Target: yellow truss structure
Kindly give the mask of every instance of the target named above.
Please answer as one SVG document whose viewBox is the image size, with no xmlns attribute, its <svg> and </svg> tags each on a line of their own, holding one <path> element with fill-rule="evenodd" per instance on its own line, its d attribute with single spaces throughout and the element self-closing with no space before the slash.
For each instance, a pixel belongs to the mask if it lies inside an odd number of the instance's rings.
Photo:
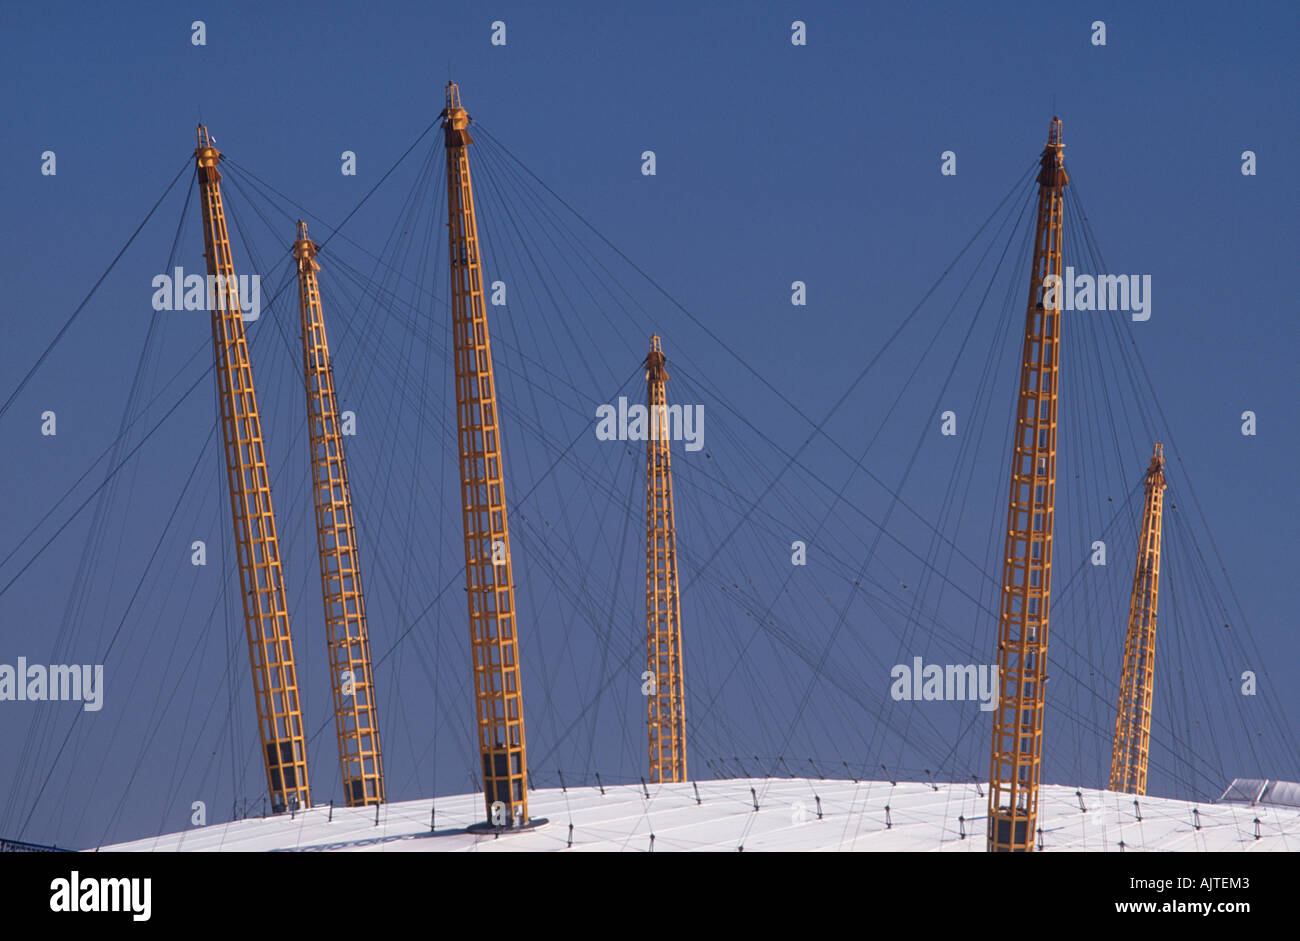
<svg viewBox="0 0 1300 941">
<path fill-rule="evenodd" d="M 219 402 L 248 648 L 272 809 L 276 813 L 310 807 L 307 758 L 286 596 L 263 439 L 221 191 L 220 155 L 204 126 L 199 126 L 195 155 L 201 195 L 206 264 L 213 297 L 211 318 Z"/>
<path fill-rule="evenodd" d="M 1064 186 L 1069 182 L 1063 165 L 1062 122 L 1053 117 L 1039 175 L 1038 211 L 1023 349 L 1011 477 L 998 634 L 999 696 L 992 734 L 987 847 L 991 851 L 1031 852 L 1034 846 L 1040 773 L 1054 521 L 1060 313 L 1060 285 Z M 1054 276 L 1059 289 L 1046 297 L 1044 282 Z"/>
<path fill-rule="evenodd" d="M 1154 678 L 1155 645 L 1164 490 L 1167 486 L 1163 471 L 1163 445 L 1157 442 L 1145 479 L 1145 498 L 1131 598 L 1109 782 L 1109 790 L 1144 795 L 1146 790 Z"/>
<path fill-rule="evenodd" d="M 650 782 L 679 782 L 687 780 L 679 585 L 675 536 L 675 517 L 670 457 L 670 432 L 666 393 L 667 373 L 659 336 L 651 337 L 651 348 L 645 361 L 650 425 L 646 453 L 646 618 L 647 674 L 643 687 L 648 703 Z"/>
<path fill-rule="evenodd" d="M 318 550 L 341 777 L 347 807 L 383 803 L 384 784 L 373 675 L 355 527 L 336 393 L 317 274 L 317 245 L 308 238 L 306 224 L 299 220 L 293 252 L 297 263 L 302 343 Z"/>
<path fill-rule="evenodd" d="M 466 569 L 466 580 L 478 732 L 488 825 L 511 828 L 528 825 L 527 765 L 513 579 L 494 375 L 485 305 L 478 234 L 467 149 L 472 139 L 467 129 L 471 119 L 461 105 L 458 87 L 449 81 L 446 91 L 446 106 L 442 113 L 447 165 L 450 264 L 458 434 Z"/>
</svg>

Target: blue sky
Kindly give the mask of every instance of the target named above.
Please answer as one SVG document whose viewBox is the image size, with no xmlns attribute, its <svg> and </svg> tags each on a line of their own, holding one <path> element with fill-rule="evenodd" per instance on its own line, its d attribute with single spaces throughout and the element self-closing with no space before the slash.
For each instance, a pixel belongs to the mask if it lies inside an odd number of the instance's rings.
<svg viewBox="0 0 1300 941">
<path fill-rule="evenodd" d="M 1011 297 L 1011 343 L 980 319 L 941 399 L 972 432 L 964 465 L 939 435 L 934 403 L 974 311 L 944 293 L 833 417 L 761 509 L 739 523 L 812 428 L 835 404 L 1041 150 L 1052 113 L 1063 117 L 1067 165 L 1110 269 L 1153 277 L 1153 319 L 1130 326 L 1180 454 L 1171 489 L 1223 594 L 1220 554 L 1248 623 L 1215 636 L 1194 573 L 1173 576 L 1162 704 L 1180 743 L 1153 766 L 1153 793 L 1207 796 L 1212 775 L 1179 772 L 1192 753 L 1219 755 L 1222 773 L 1296 776 L 1300 759 L 1264 715 L 1280 706 L 1290 730 L 1300 718 L 1294 683 L 1295 401 L 1296 110 L 1298 13 L 1293 4 L 1023 5 L 656 4 L 642 7 L 324 3 L 286 5 L 6 5 L 0 16 L 6 119 L 0 130 L 0 273 L 8 301 L 0 325 L 0 393 L 7 399 L 191 153 L 200 115 L 231 160 L 331 223 L 341 221 L 439 112 L 449 74 L 477 123 L 685 307 L 689 317 L 580 226 L 583 249 L 605 260 L 641 306 L 630 323 L 585 300 L 564 267 L 578 255 L 526 223 L 513 186 L 564 214 L 484 136 L 472 149 L 488 244 L 520 298 L 494 320 L 504 395 L 515 393 L 503 432 L 519 539 L 525 686 L 537 774 L 636 780 L 645 746 L 635 685 L 639 594 L 638 457 L 580 439 L 588 469 L 550 462 L 615 393 L 644 394 L 637 368 L 652 330 L 663 334 L 672 396 L 705 404 L 708 464 L 678 452 L 683 581 L 689 710 L 700 716 L 693 774 L 711 774 L 706 758 L 767 755 L 987 773 L 987 719 L 969 704 L 888 704 L 890 663 L 992 656 L 990 624 L 932 581 L 923 600 L 969 644 L 947 648 L 903 600 L 895 632 L 876 632 L 877 609 L 852 600 L 851 584 L 876 536 L 840 504 L 831 513 L 817 475 L 870 514 L 956 582 L 961 565 L 846 461 L 886 422 L 865 463 L 967 553 L 982 560 L 1005 511 L 1006 434 L 1028 258 L 978 269 L 971 283 Z M 0 597 L 0 661 L 106 663 L 106 708 L 81 718 L 56 761 L 74 705 L 1 704 L 0 834 L 79 846 L 185 827 L 199 798 L 214 821 L 262 790 L 241 625 L 216 614 L 223 578 L 188 566 L 189 539 L 230 540 L 217 451 L 199 459 L 213 416 L 210 383 L 200 387 L 123 473 L 92 543 L 93 501 Z M 418 418 L 447 422 L 446 363 L 389 325 L 376 334 L 329 280 L 344 264 L 384 279 L 372 258 L 340 237 L 320 259 L 341 396 L 362 416 L 352 476 L 377 571 L 368 576 L 375 648 L 394 651 L 379 675 L 393 798 L 467 791 L 468 663 L 458 587 L 407 635 L 402 630 L 458 572 L 454 461 Z M 181 215 L 189 171 L 1 421 L 0 547 L 7 555 L 115 438 L 150 321 L 149 280 L 163 270 L 180 221 L 179 265 L 202 266 L 196 206 Z M 309 729 L 327 721 L 328 689 L 307 509 L 292 287 L 250 332 L 273 470 Z M 1133 529 L 1120 521 L 1105 586 L 1071 588 L 1097 604 L 1058 614 L 1063 693 L 1076 710 L 1048 747 L 1048 779 L 1101 785 Z M 343 232 L 437 294 L 439 150 L 431 135 Z M 1093 450 L 1062 421 L 1063 452 L 1080 455 L 1078 489 L 1058 496 L 1060 584 L 1144 469 L 1151 443 L 1123 416 L 1115 450 Z M 157 325 L 141 388 L 162 397 L 150 425 L 207 364 L 182 365 L 208 334 L 205 314 L 167 313 Z M 292 223 L 270 210 L 266 229 L 250 190 L 232 196 L 269 280 L 282 279 Z M 1138 413 L 1155 408 L 1102 366 L 1090 380 L 1062 378 L 1078 415 L 1099 414 L 1104 389 Z M 844 569 L 808 565 L 810 582 L 785 593 L 790 539 L 822 532 Z M 888 541 L 866 574 L 912 593 L 927 568 Z M 339 789 L 328 730 L 312 744 L 313 782 L 322 800 Z M 1230 677 L 1271 667 L 1271 705 L 1234 695 Z M 64 517 L 59 515 L 0 571 L 3 586 Z M 424 305 L 432 337 L 445 332 L 446 307 Z M 781 620 L 780 637 L 754 627 L 765 610 Z M 56 411 L 58 436 L 41 438 L 39 415 Z M 177 532 L 149 559 L 177 504 Z M 792 281 L 807 283 L 807 307 L 790 305 Z M 342 151 L 357 153 L 357 176 L 339 173 Z M 790 45 L 794 19 L 807 23 L 807 46 Z M 1244 410 L 1258 414 L 1258 435 L 1240 434 Z M 40 175 L 45 150 L 57 153 L 57 176 Z M 207 46 L 190 44 L 194 19 L 205 21 Z M 946 150 L 957 153 L 956 177 L 938 172 Z M 490 44 L 493 20 L 506 22 L 506 46 Z M 1091 44 L 1093 20 L 1106 22 L 1106 46 Z M 656 152 L 656 176 L 640 173 L 644 150 Z M 1240 173 L 1244 150 L 1256 153 L 1257 175 Z M 142 574 L 151 593 L 128 607 Z"/>
</svg>

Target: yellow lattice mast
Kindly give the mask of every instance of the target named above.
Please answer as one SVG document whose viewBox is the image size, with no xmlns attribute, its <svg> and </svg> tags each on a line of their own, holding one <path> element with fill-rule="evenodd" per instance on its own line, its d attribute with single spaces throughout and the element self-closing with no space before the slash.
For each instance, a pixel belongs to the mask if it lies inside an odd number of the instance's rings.
<svg viewBox="0 0 1300 941">
<path fill-rule="evenodd" d="M 1163 455 L 1162 443 L 1156 443 L 1145 481 L 1145 499 L 1131 599 L 1109 783 L 1109 790 L 1144 795 L 1146 791 L 1151 717 L 1153 697 L 1155 646 L 1164 488 Z"/>
<path fill-rule="evenodd" d="M 646 629 L 648 685 L 643 684 L 648 702 L 650 777 L 651 782 L 679 782 L 687 779 L 679 587 L 675 535 L 675 518 L 670 457 L 670 431 L 666 392 L 666 361 L 658 335 L 652 337 L 646 367 L 650 426 L 646 454 Z"/>
<path fill-rule="evenodd" d="M 347 806 L 383 803 L 384 785 L 373 676 L 355 526 L 338 407 L 318 280 L 317 245 L 308 238 L 306 223 L 299 221 L 293 251 L 297 262 L 305 384 L 318 550 L 341 776 Z"/>
<path fill-rule="evenodd" d="M 479 740 L 488 825 L 516 827 L 529 823 L 526 780 L 525 732 L 516 628 L 516 614 L 494 374 L 485 306 L 479 244 L 467 149 L 472 140 L 468 132 L 469 116 L 461 106 L 458 87 L 449 81 L 443 118 L 447 163 L 450 263 L 457 413 L 468 605 Z"/>
<path fill-rule="evenodd" d="M 1039 175 L 1038 212 L 1022 358 L 1012 466 L 999 621 L 998 655 L 1000 690 L 992 737 L 987 846 L 990 851 L 1032 851 L 1035 835 L 1041 756 L 1054 516 L 1060 311 L 1060 289 L 1044 294 L 1045 278 L 1060 278 L 1064 187 L 1069 182 L 1064 167 L 1060 118 L 1053 117 Z"/>
<path fill-rule="evenodd" d="M 211 315 L 219 402 L 246 631 L 269 790 L 273 812 L 310 807 L 308 771 L 295 664 L 264 444 L 221 192 L 220 152 L 212 146 L 206 127 L 200 126 L 195 154 L 201 194 L 206 263 L 213 300 Z"/>
</svg>

